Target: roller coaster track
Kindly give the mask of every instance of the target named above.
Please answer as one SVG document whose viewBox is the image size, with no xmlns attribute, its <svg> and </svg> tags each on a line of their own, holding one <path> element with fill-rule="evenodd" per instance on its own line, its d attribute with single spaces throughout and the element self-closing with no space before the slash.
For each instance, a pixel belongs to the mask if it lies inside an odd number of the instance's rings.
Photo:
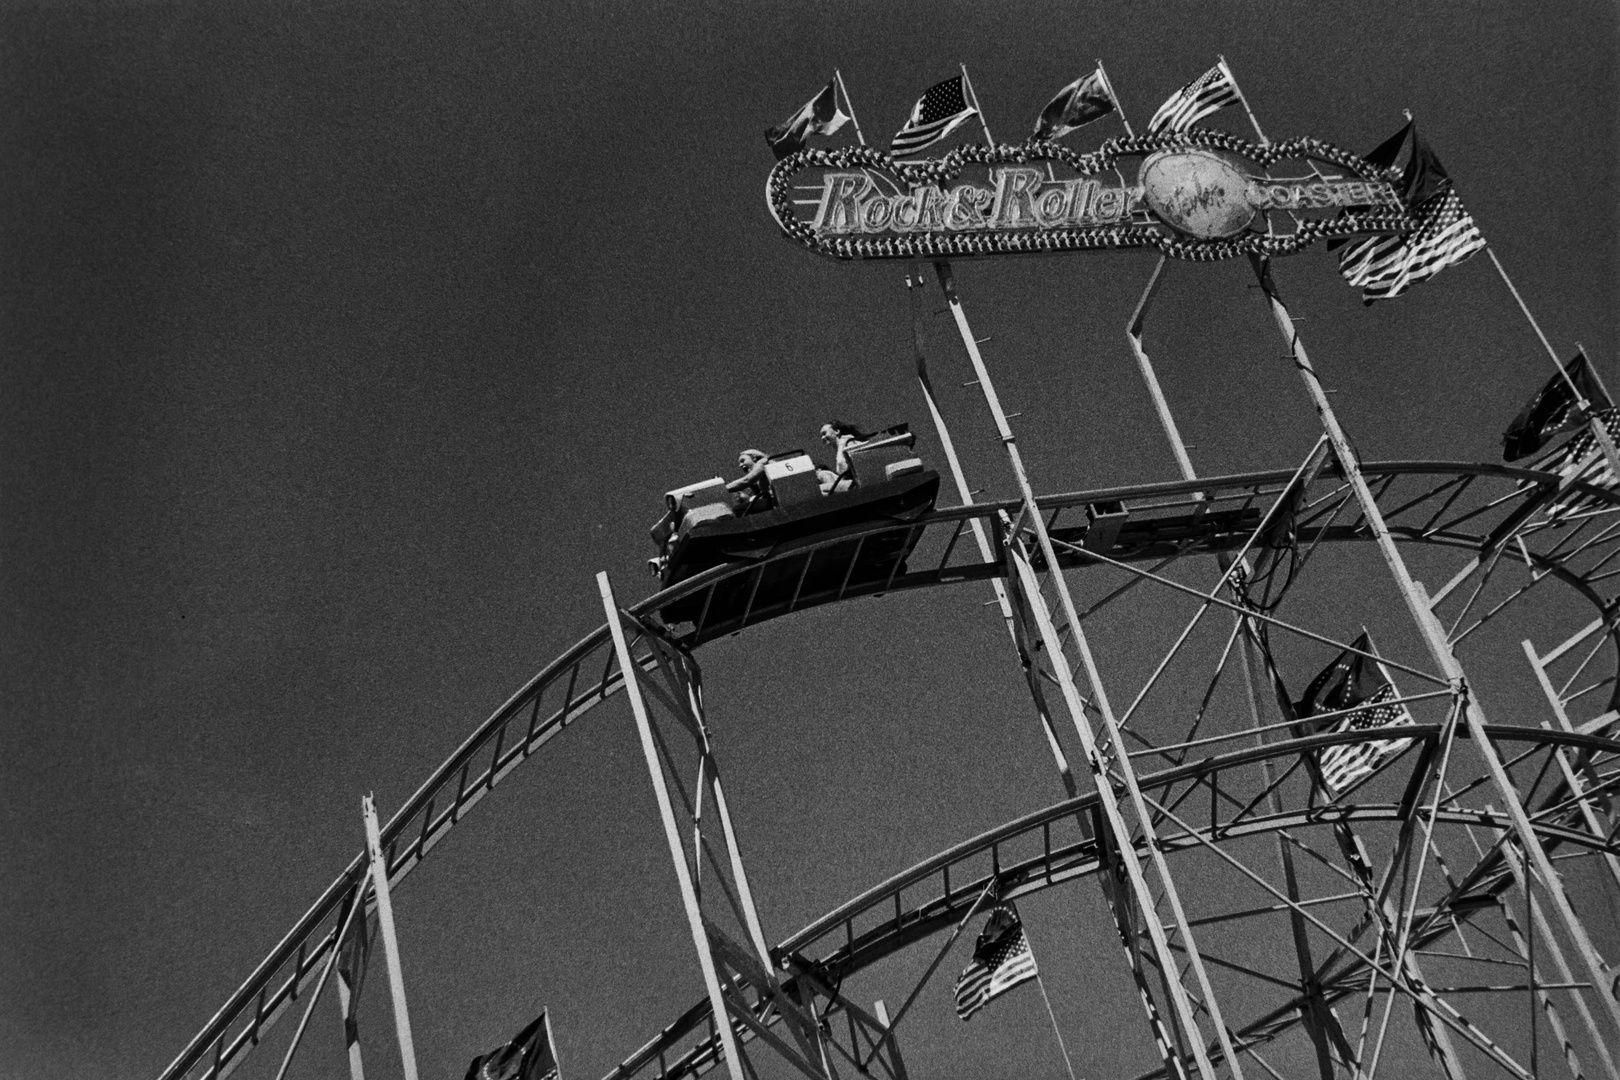
<svg viewBox="0 0 1620 1080">
<path fill-rule="evenodd" d="M 967 915 L 992 880 L 1001 899 L 1013 900 L 1097 873 L 1101 865 L 1095 836 L 1084 836 L 1077 822 L 1095 808 L 1098 796 L 1093 791 L 1007 823 L 923 861 L 832 910 L 781 943 L 772 952 L 831 987 L 914 943 L 946 931 Z M 1187 852 L 1248 837 L 1356 822 L 1399 822 L 1412 810 L 1399 803 L 1336 803 L 1263 814 L 1257 800 L 1223 802 L 1212 796 L 1204 819 L 1181 831 L 1161 830 L 1160 843 L 1167 853 Z M 1221 776 L 1267 760 L 1287 765 L 1330 746 L 1356 741 L 1355 732 L 1336 732 L 1234 751 L 1140 777 L 1143 787 L 1164 791 L 1158 802 L 1183 803 L 1194 793 L 1221 794 Z M 695 1004 L 603 1079 L 622 1080 L 645 1074 L 664 1080 L 700 1075 L 717 1063 L 717 1041 L 711 1033 L 692 1040 L 693 1033 L 708 1030 L 710 1011 L 707 1000 Z M 1425 912 L 1416 940 L 1420 946 L 1453 930 L 1452 917 L 1465 921 L 1510 883 L 1501 855 L 1493 848 L 1471 869 L 1444 902 Z M 1524 760 L 1561 746 L 1585 751 L 1609 769 L 1620 764 L 1620 740 L 1494 724 L 1495 740 Z M 1620 837 L 1599 838 L 1569 823 L 1567 809 L 1556 800 L 1531 819 L 1544 844 L 1620 854 Z M 1266 1041 L 1300 1022 L 1302 998 L 1289 997 L 1237 1032 L 1248 1046 Z M 1366 961 L 1341 951 L 1323 965 L 1322 985 L 1332 1001 L 1366 979 Z M 1512 831 L 1507 814 L 1441 807 L 1435 818 L 1440 825 L 1479 827 L 1498 837 Z M 1439 724 L 1415 724 L 1398 730 L 1414 740 L 1405 760 L 1414 763 L 1441 737 Z M 1163 1076 L 1162 1068 L 1140 1078 Z M 1250 914 L 1274 915 L 1273 908 Z M 837 1014 L 836 1003 L 824 1015 Z"/>
<path fill-rule="evenodd" d="M 1620 494 L 1546 473 L 1487 464 L 1386 461 L 1362 466 L 1398 542 L 1455 548 L 1471 559 L 1458 578 L 1481 578 L 1458 620 L 1459 628 L 1498 563 L 1516 566 L 1529 583 L 1455 635 L 1458 641 L 1500 613 L 1519 594 L 1547 577 L 1561 581 L 1593 604 L 1598 645 L 1608 645 L 1611 667 L 1620 655 L 1620 635 L 1603 582 L 1620 572 Z M 855 598 L 988 579 L 1006 574 L 1002 563 L 983 563 L 959 540 L 975 517 L 994 529 L 1020 506 L 1012 500 L 933 511 L 913 523 L 881 522 L 806 539 L 758 561 L 716 566 L 636 604 L 627 613 L 689 648 L 796 611 Z M 557 735 L 624 686 L 605 624 L 546 665 L 472 733 L 388 821 L 381 834 L 391 882 L 403 880 L 485 795 Z M 1252 525 L 1252 517 L 1283 492 L 1294 471 L 1275 471 L 1054 495 L 1037 500 L 1055 535 L 1088 505 L 1122 502 L 1130 509 L 1131 522 L 1104 554 L 1116 564 L 1164 563 L 1236 545 Z M 229 1074 L 258 1045 L 271 1025 L 310 989 L 332 949 L 341 920 L 365 883 L 366 861 L 362 851 L 344 870 L 164 1072 L 160 1080 L 209 1080 Z M 1294 529 L 1299 547 L 1370 538 L 1340 478 L 1325 472 L 1298 498 Z M 913 554 L 879 578 L 851 573 L 872 538 L 892 539 L 902 528 Z M 901 939 L 914 940 L 952 909 L 959 892 L 946 885 L 941 910 L 907 926 Z M 1101 565 L 1076 544 L 1060 560 L 1066 569 Z M 1070 844 L 1062 874 L 1081 874 L 1085 854 Z M 1620 687 L 1612 673 L 1587 689 L 1609 686 L 1608 709 L 1620 701 Z M 636 664 L 651 671 L 654 656 L 644 642 L 633 648 Z M 782 946 L 796 952 L 819 938 L 808 929 Z M 1072 816 L 1076 808 L 1063 804 L 1045 813 Z M 1172 782 L 1161 774 L 1144 778 L 1144 785 Z M 684 613 L 680 623 L 663 617 L 673 609 Z M 1378 807 L 1357 807 L 1355 814 L 1377 814 Z M 1547 732 L 1524 729 L 1540 740 Z"/>
</svg>

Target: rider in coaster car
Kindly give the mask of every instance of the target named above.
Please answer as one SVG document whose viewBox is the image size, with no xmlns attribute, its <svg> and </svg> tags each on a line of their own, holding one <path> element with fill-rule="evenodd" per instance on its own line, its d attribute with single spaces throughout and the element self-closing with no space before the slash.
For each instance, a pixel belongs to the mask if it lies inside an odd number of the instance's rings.
<svg viewBox="0 0 1620 1080">
<path fill-rule="evenodd" d="M 766 475 L 766 463 L 769 457 L 760 450 L 750 448 L 739 452 L 738 465 L 744 474 L 727 484 L 725 489 L 738 495 L 733 509 L 738 516 L 769 509 L 772 502 L 770 489 Z"/>
<path fill-rule="evenodd" d="M 848 454 L 849 449 L 872 438 L 872 434 L 866 433 L 844 421 L 833 419 L 823 424 L 820 430 L 821 441 L 835 448 L 834 470 L 817 469 L 823 495 L 850 490 L 855 484 L 852 466 Z"/>
</svg>

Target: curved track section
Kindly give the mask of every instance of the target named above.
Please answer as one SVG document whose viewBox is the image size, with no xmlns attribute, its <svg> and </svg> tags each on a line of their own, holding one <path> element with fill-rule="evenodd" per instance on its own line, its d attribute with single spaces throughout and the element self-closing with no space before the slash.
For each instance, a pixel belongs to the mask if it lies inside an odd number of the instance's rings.
<svg viewBox="0 0 1620 1080">
<path fill-rule="evenodd" d="M 1099 801 L 1095 791 L 1019 818 L 933 856 L 844 903 L 782 942 L 772 953 L 785 970 L 809 972 L 822 986 L 835 986 L 893 954 L 946 931 L 970 914 L 988 885 L 1003 899 L 1013 900 L 1097 873 L 1102 865 L 1095 836 L 1081 824 Z M 1157 801 L 1183 807 L 1194 793 L 1210 796 L 1208 808 L 1183 809 L 1159 835 L 1166 853 L 1192 852 L 1256 836 L 1297 833 L 1341 823 L 1404 822 L 1414 809 L 1400 802 L 1344 802 L 1265 813 L 1259 800 L 1219 800 L 1214 795 L 1239 788 L 1240 781 L 1222 781 L 1265 761 L 1290 769 L 1303 757 L 1359 738 L 1354 732 L 1336 732 L 1220 754 L 1138 778 L 1142 787 L 1160 792 Z M 1493 908 L 1513 881 L 1496 841 L 1512 833 L 1508 814 L 1441 804 L 1433 817 L 1438 825 L 1484 829 L 1493 842 L 1471 867 L 1458 871 L 1456 885 L 1425 914 L 1413 937 L 1420 947 L 1448 935 L 1482 909 Z M 719 1062 L 707 999 L 697 1002 L 603 1079 L 618 1080 L 642 1076 L 665 1080 L 702 1075 Z M 1587 754 L 1596 767 L 1612 777 L 1620 763 L 1620 740 L 1525 727 L 1493 725 L 1497 740 L 1513 760 L 1530 764 L 1562 747 Z M 1595 836 L 1584 828 L 1561 791 L 1554 790 L 1532 814 L 1532 824 L 1550 850 L 1620 855 L 1620 836 Z M 1267 1004 L 1236 1031 L 1245 1047 L 1266 1043 L 1301 1023 L 1303 998 L 1289 997 Z M 1351 995 L 1367 979 L 1367 958 L 1341 948 L 1322 965 L 1322 985 L 1330 1003 Z M 1409 770 L 1434 750 L 1442 732 L 1439 724 L 1415 724 L 1398 730 L 1413 740 L 1402 760 Z M 1276 915 L 1278 907 L 1268 906 L 1240 913 L 1255 917 Z M 774 1024 L 780 1017 L 762 1010 L 761 1021 Z M 1252 738 L 1250 732 L 1237 732 L 1230 739 Z M 1213 1043 L 1208 1051 L 1217 1058 L 1221 1048 Z M 833 1002 L 823 1015 L 839 1011 Z M 1140 1078 L 1163 1076 L 1161 1069 Z"/>
<path fill-rule="evenodd" d="M 1596 645 L 1610 652 L 1610 674 L 1576 696 L 1606 685 L 1610 710 L 1620 699 L 1613 672 L 1620 639 L 1602 581 L 1619 571 L 1609 565 L 1620 553 L 1620 494 L 1583 483 L 1568 484 L 1555 475 L 1489 464 L 1386 462 L 1362 466 L 1399 541 L 1454 548 L 1472 561 L 1457 576 L 1480 578 L 1458 620 L 1460 625 L 1499 563 L 1517 565 L 1530 582 L 1466 626 L 1459 639 L 1503 612 L 1516 596 L 1547 577 L 1559 579 L 1594 604 Z M 809 538 L 756 561 L 715 567 L 637 603 L 629 612 L 689 648 L 798 610 L 873 595 L 1004 576 L 1003 564 L 980 562 L 962 537 L 975 517 L 995 531 L 1019 504 L 1009 501 L 934 511 L 905 529 L 912 556 L 879 580 L 854 576 L 865 543 L 893 538 L 900 527 L 891 521 Z M 1286 493 L 1295 501 L 1291 524 L 1299 547 L 1369 538 L 1344 481 L 1327 471 L 1304 490 L 1286 492 L 1293 469 L 1055 495 L 1038 500 L 1054 534 L 1083 535 L 1088 505 L 1118 502 L 1130 508 L 1130 522 L 1100 549 L 1109 563 L 1161 567 L 1177 559 L 1239 547 L 1266 508 Z M 554 659 L 477 728 L 396 813 L 381 832 L 392 883 L 405 878 L 486 794 L 545 744 L 624 685 L 605 625 Z M 364 852 L 355 858 L 162 1074 L 160 1080 L 212 1080 L 230 1073 L 259 1043 L 270 1026 L 311 988 L 364 881 Z M 1100 563 L 1076 545 L 1061 563 L 1075 569 Z M 638 664 L 650 671 L 654 657 L 645 642 L 632 646 Z"/>
</svg>

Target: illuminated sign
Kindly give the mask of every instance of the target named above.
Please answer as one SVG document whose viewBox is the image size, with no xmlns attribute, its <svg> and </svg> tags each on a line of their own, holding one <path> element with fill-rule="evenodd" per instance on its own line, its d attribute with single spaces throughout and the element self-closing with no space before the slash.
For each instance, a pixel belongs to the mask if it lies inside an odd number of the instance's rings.
<svg viewBox="0 0 1620 1080">
<path fill-rule="evenodd" d="M 938 160 L 898 164 L 887 154 L 865 148 L 802 151 L 781 161 L 771 175 L 766 198 L 784 233 L 820 253 L 842 258 L 905 258 L 1148 247 L 1182 258 L 1205 260 L 1249 254 L 1287 255 L 1319 239 L 1368 233 L 1404 233 L 1413 227 L 1396 189 L 1399 174 L 1376 168 L 1357 156 L 1308 138 L 1261 148 L 1217 131 L 1196 129 L 1187 133 L 1111 140 L 1095 153 L 1081 156 L 1051 142 L 1014 146 L 962 146 Z M 1270 165 L 1296 161 L 1303 176 L 1270 177 Z"/>
</svg>

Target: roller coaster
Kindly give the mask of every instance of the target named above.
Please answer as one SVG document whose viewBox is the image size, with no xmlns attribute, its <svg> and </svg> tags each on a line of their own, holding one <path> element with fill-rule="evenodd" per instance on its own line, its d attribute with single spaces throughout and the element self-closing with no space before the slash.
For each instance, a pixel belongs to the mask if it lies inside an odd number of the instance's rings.
<svg viewBox="0 0 1620 1080">
<path fill-rule="evenodd" d="M 1492 724 L 1492 735 L 1519 776 L 1532 828 L 1560 858 L 1608 863 L 1607 871 L 1582 876 L 1584 886 L 1611 890 L 1620 841 L 1597 808 L 1620 781 L 1620 743 L 1610 736 L 1620 698 L 1615 679 L 1620 630 L 1604 586 L 1620 553 L 1620 496 L 1606 488 L 1503 465 L 1390 461 L 1362 466 L 1398 543 L 1440 549 L 1459 563 L 1459 575 L 1446 597 L 1458 642 L 1505 621 L 1524 594 L 1549 577 L 1590 606 L 1591 619 L 1538 661 L 1538 672 L 1560 663 L 1590 684 L 1556 691 L 1557 718 Z M 1158 741 L 1133 727 L 1141 788 L 1153 792 L 1159 851 L 1179 856 L 1205 851 L 1242 866 L 1226 849 L 1247 836 L 1277 836 L 1320 858 L 1309 838 L 1374 822 L 1458 835 L 1475 857 L 1448 867 L 1444 895 L 1387 920 L 1415 959 L 1488 917 L 1513 922 L 1509 894 L 1527 881 L 1508 814 L 1485 803 L 1480 776 L 1452 773 L 1456 787 L 1419 805 L 1449 734 L 1443 720 L 1402 728 L 1410 747 L 1368 787 L 1283 799 L 1321 749 L 1361 738 L 1353 729 L 1255 742 L 1250 729 Z M 1008 557 L 983 562 L 961 540 L 975 526 L 1004 533 L 1021 504 L 1015 500 L 931 511 L 904 527 L 912 554 L 879 579 L 838 572 L 860 563 L 862 546 L 894 537 L 893 522 L 878 522 L 750 562 L 721 563 L 620 611 L 638 679 L 677 663 L 696 668 L 695 651 L 707 642 L 823 605 L 1007 578 Z M 1098 874 L 1110 861 L 1094 822 L 1098 793 L 1080 794 L 956 845 L 865 891 L 768 950 L 829 1015 L 848 1003 L 835 989 L 896 950 L 923 946 L 957 924 L 989 886 L 1007 900 Z M 1087 618 L 1123 604 L 1134 587 L 1156 588 L 1239 610 L 1170 576 L 1175 565 L 1243 546 L 1265 509 L 1290 496 L 1297 555 L 1372 539 L 1345 479 L 1325 469 L 1303 486 L 1297 469 L 1044 496 L 1037 503 L 1059 539 L 1064 517 L 1084 519 L 1087 507 L 1124 506 L 1131 516 L 1107 546 L 1065 543 L 1058 566 L 1080 578 L 1120 578 L 1085 612 Z M 603 624 L 548 664 L 476 729 L 382 828 L 390 882 L 400 885 L 504 779 L 627 685 L 609 626 Z M 1330 1005 L 1366 995 L 1369 980 L 1391 975 L 1389 959 L 1358 943 L 1374 922 L 1357 898 L 1388 884 L 1393 866 L 1351 861 L 1336 867 L 1341 896 L 1288 898 L 1203 915 L 1201 921 L 1259 928 L 1280 911 L 1297 910 L 1332 947 L 1306 980 L 1286 989 L 1234 962 L 1226 970 L 1251 982 L 1255 1015 L 1227 1022 L 1238 1050 L 1247 1054 L 1308 1028 L 1312 997 Z M 212 1080 L 232 1072 L 319 976 L 347 913 L 366 892 L 366 859 L 357 856 L 163 1074 L 164 1080 Z M 712 1007 L 706 999 L 671 1020 L 608 1076 L 701 1076 L 721 1058 Z M 1505 1048 L 1524 1032 L 1488 1032 L 1449 1002 L 1442 987 L 1420 995 L 1458 1040 L 1514 1075 L 1529 1075 Z M 1569 995 L 1576 978 L 1566 956 L 1537 993 Z M 1603 1036 L 1564 1033 L 1592 1061 L 1610 1056 Z M 764 1032 L 782 1019 L 763 1000 L 750 1002 Z M 1574 522 L 1549 514 L 1574 496 L 1587 504 Z M 1366 799 L 1373 787 L 1398 797 Z"/>
<path fill-rule="evenodd" d="M 1357 1077 L 1428 1067 L 1439 1076 L 1620 1076 L 1620 979 L 1602 952 L 1619 948 L 1620 844 L 1612 797 L 1620 784 L 1620 497 L 1615 436 L 1581 398 L 1582 460 L 1551 454 L 1534 468 L 1447 461 L 1364 462 L 1337 417 L 1272 276 L 1271 261 L 1321 239 L 1382 232 L 1396 249 L 1433 223 L 1436 203 L 1401 202 L 1402 173 L 1311 139 L 1257 145 L 1194 127 L 1111 140 L 1087 156 L 1046 141 L 958 148 L 939 161 L 904 164 L 868 147 L 781 152 L 766 189 L 771 212 L 789 240 L 836 259 L 907 259 L 918 378 L 942 461 L 925 462 L 894 428 L 851 487 L 819 486 L 811 459 L 798 451 L 766 461 L 768 513 L 733 508 L 719 479 L 669 492 L 653 596 L 623 605 L 605 571 L 596 579 L 606 621 L 539 671 L 482 723 L 381 828 L 162 1074 L 160 1080 L 218 1080 L 241 1066 L 294 1004 L 305 1010 L 278 1079 L 352 930 L 516 770 L 613 697 L 632 712 L 705 990 L 604 1078 L 905 1077 L 911 1008 L 972 922 L 1049 889 L 1096 899 L 1119 950 L 1087 961 L 1127 979 L 1140 1027 L 1123 1033 L 1140 1078 Z M 707 644 L 820 607 L 941 589 L 996 606 L 1064 798 L 901 869 L 773 945 L 761 923 L 705 707 L 700 653 Z M 948 257 L 1155 247 L 1161 258 L 1125 330 L 1181 471 L 1179 481 L 1038 494 L 955 285 Z M 1141 343 L 1145 316 L 1168 258 L 1199 261 L 1245 256 L 1323 430 L 1304 458 L 1267 472 L 1198 477 Z M 927 369 L 922 298 L 928 263 L 1018 487 L 1017 497 L 976 504 Z M 862 1004 L 883 961 L 911 950 L 932 958 L 895 1010 Z M 1388 592 L 1387 610 L 1354 641 L 1324 582 L 1350 580 Z M 1113 633 L 1152 643 L 1106 665 L 1091 643 Z M 946 83 L 963 119 L 976 110 L 964 72 Z M 969 167 L 989 170 L 983 184 L 941 188 Z M 1280 182 L 1269 170 L 1291 159 L 1310 176 Z M 1376 672 L 1377 692 L 1355 691 L 1349 671 Z M 1135 188 L 1118 168 L 1123 158 L 1144 159 Z M 1064 1011 L 1089 1018 L 1098 1001 L 1067 1002 Z M 948 474 L 959 505 L 936 505 Z M 824 169 L 821 184 L 794 184 L 804 170 Z M 1224 63 L 1181 95 L 1231 73 Z"/>
</svg>

